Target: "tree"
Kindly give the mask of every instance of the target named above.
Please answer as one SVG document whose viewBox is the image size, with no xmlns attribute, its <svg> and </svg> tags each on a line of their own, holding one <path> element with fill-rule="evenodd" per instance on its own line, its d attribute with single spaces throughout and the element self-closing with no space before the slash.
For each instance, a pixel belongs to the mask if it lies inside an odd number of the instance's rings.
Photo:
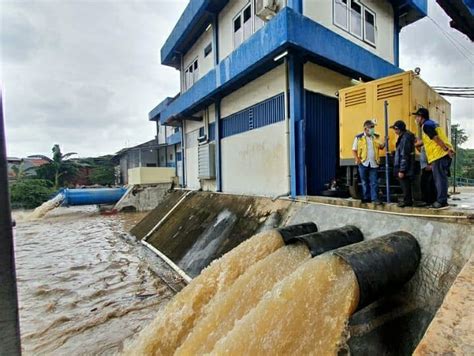
<svg viewBox="0 0 474 356">
<path fill-rule="evenodd" d="M 61 186 L 66 185 L 68 181 L 74 177 L 78 173 L 79 165 L 75 162 L 69 159 L 72 156 L 78 154 L 74 152 L 70 152 L 65 154 L 62 153 L 58 144 L 55 144 L 52 149 L 53 155 L 53 160 L 43 156 L 39 156 L 48 160 L 50 162 L 37 168 L 36 170 L 38 178 L 44 179 L 52 181 L 55 189 L 57 189 Z"/>
<path fill-rule="evenodd" d="M 463 128 L 460 128 L 459 124 L 453 124 L 455 125 L 451 125 L 451 141 L 454 146 L 455 141 L 457 145 L 457 146 L 461 146 L 467 141 L 469 137 Z"/>
<path fill-rule="evenodd" d="M 15 175 L 15 179 L 17 180 L 21 180 L 26 178 L 28 176 L 28 172 L 35 169 L 35 167 L 31 167 L 25 168 L 24 162 L 23 161 L 19 164 L 21 165 L 13 165 L 11 168 Z"/>
<path fill-rule="evenodd" d="M 112 166 L 98 166 L 93 168 L 89 178 L 92 184 L 96 184 L 105 186 L 112 185 L 115 183 L 115 174 L 114 167 Z"/>
<path fill-rule="evenodd" d="M 51 182 L 43 179 L 31 179 L 27 178 L 25 179 L 17 180 L 11 187 L 11 202 L 13 208 L 22 208 L 31 209 L 36 207 L 51 198 L 55 191 L 51 186 Z"/>
</svg>

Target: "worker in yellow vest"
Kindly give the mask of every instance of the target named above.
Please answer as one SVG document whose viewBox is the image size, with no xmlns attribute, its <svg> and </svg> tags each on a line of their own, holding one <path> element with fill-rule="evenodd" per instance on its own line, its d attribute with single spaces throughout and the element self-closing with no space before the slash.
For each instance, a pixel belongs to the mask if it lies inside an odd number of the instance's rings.
<svg viewBox="0 0 474 356">
<path fill-rule="evenodd" d="M 378 168 L 380 163 L 379 150 L 384 149 L 385 145 L 379 141 L 379 135 L 375 133 L 375 123 L 371 120 L 364 121 L 364 132 L 355 136 L 352 149 L 355 161 L 358 166 L 359 176 L 361 180 L 362 188 L 362 203 L 372 202 L 376 205 L 382 205 L 382 203 L 378 197 Z"/>
<path fill-rule="evenodd" d="M 424 146 L 425 151 L 428 163 L 432 166 L 433 178 L 435 183 L 437 194 L 437 199 L 431 207 L 435 209 L 443 209 L 448 207 L 448 179 L 452 158 L 455 153 L 449 139 L 443 129 L 434 121 L 429 118 L 429 111 L 425 108 L 420 108 L 414 113 L 416 122 L 422 129 L 422 140 L 418 138 L 415 145 L 418 147 Z"/>
</svg>

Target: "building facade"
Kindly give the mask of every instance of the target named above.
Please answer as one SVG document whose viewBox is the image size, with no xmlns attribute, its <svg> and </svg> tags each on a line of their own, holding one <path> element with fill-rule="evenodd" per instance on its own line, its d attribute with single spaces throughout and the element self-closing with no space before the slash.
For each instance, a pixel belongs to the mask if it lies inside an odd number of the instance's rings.
<svg viewBox="0 0 474 356">
<path fill-rule="evenodd" d="M 161 63 L 180 70 L 180 93 L 173 98 L 166 98 L 150 112 L 149 118 L 172 128 L 179 128 L 182 140 L 179 170 L 182 184 L 188 188 L 265 196 L 318 194 L 335 175 L 338 163 L 338 90 L 365 81 L 399 73 L 399 32 L 405 26 L 427 15 L 427 0 L 195 0 L 191 0 L 161 50 Z"/>
</svg>

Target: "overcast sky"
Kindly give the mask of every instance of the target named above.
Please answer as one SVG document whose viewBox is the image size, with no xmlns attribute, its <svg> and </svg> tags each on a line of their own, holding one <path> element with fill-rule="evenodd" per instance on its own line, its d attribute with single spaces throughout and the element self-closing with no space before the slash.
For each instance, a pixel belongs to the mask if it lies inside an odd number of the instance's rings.
<svg viewBox="0 0 474 356">
<path fill-rule="evenodd" d="M 177 70 L 160 65 L 159 51 L 188 1 L 81 1 L 77 0 L 43 1 L 0 0 L 1 25 L 0 32 L 1 83 L 3 94 L 7 133 L 7 151 L 9 156 L 24 156 L 37 153 L 49 155 L 52 145 L 58 142 L 64 151 L 73 151 L 84 157 L 113 153 L 126 146 L 130 146 L 152 139 L 155 134 L 155 125 L 148 121 L 148 112 L 165 97 L 175 95 L 179 89 L 179 78 Z M 431 85 L 474 86 L 473 66 L 465 56 L 474 62 L 474 46 L 466 37 L 449 27 L 449 19 L 433 0 L 429 0 L 429 16 L 444 29 L 465 55 L 460 53 L 430 19 L 426 18 L 402 30 L 401 37 L 401 67 L 405 69 L 422 68 L 421 77 Z M 452 104 L 452 122 L 460 124 L 470 135 L 470 141 L 464 146 L 474 148 L 474 99 L 448 99 Z"/>
</svg>

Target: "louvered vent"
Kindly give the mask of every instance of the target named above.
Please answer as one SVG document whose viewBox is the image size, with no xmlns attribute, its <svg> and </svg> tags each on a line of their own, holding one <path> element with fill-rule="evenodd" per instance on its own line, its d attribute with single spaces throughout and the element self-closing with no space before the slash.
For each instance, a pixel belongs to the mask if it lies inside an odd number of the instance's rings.
<svg viewBox="0 0 474 356">
<path fill-rule="evenodd" d="M 349 107 L 361 104 L 365 104 L 366 102 L 366 89 L 362 88 L 358 90 L 351 91 L 345 94 L 345 107 Z"/>
<path fill-rule="evenodd" d="M 403 94 L 403 83 L 402 79 L 398 79 L 393 81 L 377 85 L 377 100 L 381 100 L 393 97 L 400 96 Z"/>
</svg>

